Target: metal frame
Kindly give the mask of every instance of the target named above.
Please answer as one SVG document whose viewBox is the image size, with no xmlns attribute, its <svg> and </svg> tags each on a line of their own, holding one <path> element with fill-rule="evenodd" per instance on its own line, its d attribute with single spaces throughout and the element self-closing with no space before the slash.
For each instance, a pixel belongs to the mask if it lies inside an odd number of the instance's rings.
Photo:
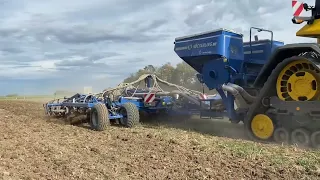
<svg viewBox="0 0 320 180">
<path fill-rule="evenodd" d="M 259 32 L 266 31 L 264 32 L 269 32 L 271 35 L 271 40 L 270 45 L 271 45 L 270 49 L 272 50 L 273 44 L 273 31 L 261 28 L 253 27 L 251 27 L 250 30 L 250 46 L 251 56 L 252 54 L 252 29 L 254 29 L 258 31 Z"/>
<path fill-rule="evenodd" d="M 123 118 L 122 114 L 116 113 L 109 108 L 107 107 L 114 107 L 119 108 L 122 106 L 118 104 L 112 103 L 111 105 L 110 102 L 104 101 L 100 101 L 94 96 L 90 94 L 88 95 L 80 94 L 76 94 L 68 98 L 64 98 L 62 102 L 60 102 L 60 98 L 47 103 L 44 105 L 46 112 L 46 114 L 50 115 L 53 113 L 52 115 L 57 116 L 63 116 L 68 115 L 69 111 L 73 110 L 78 114 L 86 114 L 94 107 L 97 103 L 101 103 L 105 104 L 108 110 L 109 111 L 108 116 L 110 120 L 116 119 Z M 59 107 L 59 109 L 63 108 L 65 110 L 59 110 L 55 111 L 53 107 Z M 90 95 L 90 101 L 86 102 L 85 103 L 86 97 L 89 97 Z M 83 101 L 85 102 L 80 102 Z"/>
</svg>

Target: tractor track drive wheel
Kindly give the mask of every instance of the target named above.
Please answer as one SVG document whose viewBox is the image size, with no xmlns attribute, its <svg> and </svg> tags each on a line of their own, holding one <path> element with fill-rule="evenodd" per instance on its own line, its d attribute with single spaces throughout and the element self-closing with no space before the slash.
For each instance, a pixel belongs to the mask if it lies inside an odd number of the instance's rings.
<svg viewBox="0 0 320 180">
<path fill-rule="evenodd" d="M 93 130 L 102 131 L 106 129 L 106 127 L 110 125 L 109 114 L 108 116 L 108 111 L 107 107 L 103 104 L 101 103 L 97 103 L 99 104 L 95 104 L 93 108 L 91 110 L 90 117 L 90 121 L 89 123 L 91 127 Z"/>
<path fill-rule="evenodd" d="M 296 144 L 300 146 L 311 146 L 319 147 L 320 132 L 314 130 L 319 130 L 320 122 L 316 120 L 318 111 L 313 103 L 314 103 L 320 100 L 320 58 L 319 60 L 320 55 L 314 52 L 307 52 L 300 55 L 287 58 L 280 62 L 273 70 L 256 97 L 256 101 L 250 107 L 244 121 L 245 127 L 250 139 L 261 141 L 268 141 L 272 139 L 279 143 L 287 143 Z"/>
<path fill-rule="evenodd" d="M 280 99 L 286 101 L 292 100 L 297 101 L 306 101 L 313 100 L 318 97 L 319 93 L 318 86 L 319 81 L 320 83 L 319 73 L 311 63 L 306 60 L 297 60 L 299 61 L 294 61 L 288 64 L 280 73 L 277 79 L 277 94 Z"/>
<path fill-rule="evenodd" d="M 139 123 L 140 120 L 139 111 L 135 104 L 129 102 L 129 103 L 124 103 L 120 109 L 119 113 L 124 117 L 120 119 L 120 124 L 126 127 L 131 128 Z"/>
</svg>

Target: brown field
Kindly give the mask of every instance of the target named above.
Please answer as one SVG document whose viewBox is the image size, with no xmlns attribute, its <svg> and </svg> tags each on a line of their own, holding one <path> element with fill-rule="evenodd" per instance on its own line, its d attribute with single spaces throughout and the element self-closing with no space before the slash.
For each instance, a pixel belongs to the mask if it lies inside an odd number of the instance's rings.
<svg viewBox="0 0 320 180">
<path fill-rule="evenodd" d="M 241 125 L 235 125 L 219 120 L 203 120 L 195 119 L 170 122 L 164 120 L 162 123 L 151 122 L 132 129 L 111 126 L 105 132 L 96 132 L 86 128 L 67 125 L 57 120 L 49 120 L 44 117 L 41 101 L 35 102 L 11 100 L 0 100 L 0 107 L 0 178 L 7 180 L 12 179 L 108 179 L 116 180 L 129 179 L 188 179 L 192 180 L 201 179 L 306 179 L 320 179 L 320 152 L 278 145 L 262 144 L 246 141 Z"/>
</svg>

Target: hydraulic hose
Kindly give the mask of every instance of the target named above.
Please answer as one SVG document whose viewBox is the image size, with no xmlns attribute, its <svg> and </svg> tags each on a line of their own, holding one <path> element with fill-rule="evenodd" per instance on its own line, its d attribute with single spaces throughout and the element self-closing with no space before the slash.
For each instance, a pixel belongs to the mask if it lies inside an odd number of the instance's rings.
<svg viewBox="0 0 320 180">
<path fill-rule="evenodd" d="M 248 104 L 242 96 L 237 89 L 231 86 L 227 85 L 223 84 L 225 85 L 222 85 L 222 90 L 229 92 L 235 97 L 235 101 L 239 103 L 236 103 L 240 105 L 237 107 L 242 108 L 248 108 Z"/>
<path fill-rule="evenodd" d="M 255 97 L 251 95 L 240 86 L 235 84 L 229 83 L 227 85 L 232 87 L 236 89 L 247 102 L 251 104 L 252 103 L 254 102 L 256 98 Z"/>
</svg>

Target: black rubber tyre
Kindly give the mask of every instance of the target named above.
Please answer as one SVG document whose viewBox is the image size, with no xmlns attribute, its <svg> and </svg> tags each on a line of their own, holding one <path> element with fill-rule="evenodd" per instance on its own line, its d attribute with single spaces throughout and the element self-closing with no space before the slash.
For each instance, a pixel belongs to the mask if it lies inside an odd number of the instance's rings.
<svg viewBox="0 0 320 180">
<path fill-rule="evenodd" d="M 289 144 L 290 140 L 290 135 L 289 131 L 284 128 L 277 128 L 274 132 L 273 136 L 275 141 L 275 142 L 280 143 Z"/>
<path fill-rule="evenodd" d="M 298 128 L 300 129 L 296 129 L 292 131 L 291 135 L 291 139 L 292 143 L 298 145 L 298 146 L 307 147 L 310 145 L 310 132 L 302 128 Z"/>
<path fill-rule="evenodd" d="M 90 117 L 90 121 L 89 123 L 92 129 L 98 131 L 102 131 L 106 129 L 106 127 L 110 125 L 110 119 L 109 121 L 108 111 L 107 107 L 103 104 L 101 103 L 97 103 L 99 104 L 95 104 L 93 108 L 91 110 Z"/>
<path fill-rule="evenodd" d="M 139 111 L 135 104 L 129 102 L 129 103 L 124 103 L 120 110 L 120 114 L 124 116 L 123 117 L 120 121 L 120 124 L 126 127 L 131 128 L 136 125 L 139 124 L 140 119 L 139 112 Z"/>
<path fill-rule="evenodd" d="M 310 138 L 312 147 L 319 149 L 320 149 L 320 131 L 316 131 L 312 133 Z"/>
</svg>

